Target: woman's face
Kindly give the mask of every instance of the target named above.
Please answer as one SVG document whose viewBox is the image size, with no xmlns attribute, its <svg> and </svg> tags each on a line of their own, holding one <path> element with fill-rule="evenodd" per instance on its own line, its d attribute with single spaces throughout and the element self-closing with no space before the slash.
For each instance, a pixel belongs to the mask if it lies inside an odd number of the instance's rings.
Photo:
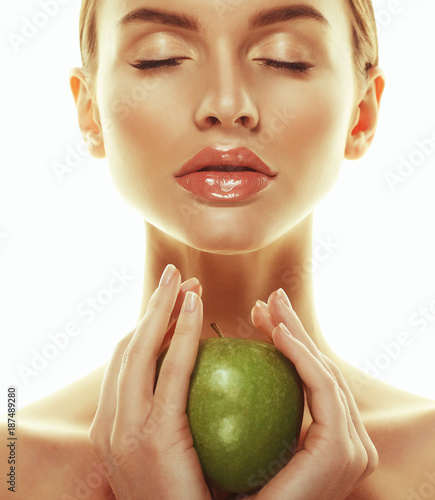
<svg viewBox="0 0 435 500">
<path fill-rule="evenodd" d="M 98 13 L 99 67 L 95 83 L 96 99 L 102 127 L 105 151 L 115 183 L 121 192 L 151 224 L 185 244 L 206 251 L 220 253 L 237 253 L 256 250 L 275 241 L 308 215 L 334 184 L 344 157 L 346 142 L 351 133 L 358 102 L 351 47 L 351 24 L 346 2 L 340 1 L 306 0 L 303 5 L 312 9 L 296 16 L 293 9 L 302 3 L 296 0 L 104 0 Z M 188 160 L 208 146 L 224 156 L 233 148 L 244 147 L 256 154 L 276 174 L 265 189 L 244 199 L 205 199 L 187 190 L 177 182 L 175 175 Z M 223 195 L 229 197 L 244 174 L 227 174 Z M 145 63 L 151 60 L 170 60 L 164 63 Z"/>
</svg>

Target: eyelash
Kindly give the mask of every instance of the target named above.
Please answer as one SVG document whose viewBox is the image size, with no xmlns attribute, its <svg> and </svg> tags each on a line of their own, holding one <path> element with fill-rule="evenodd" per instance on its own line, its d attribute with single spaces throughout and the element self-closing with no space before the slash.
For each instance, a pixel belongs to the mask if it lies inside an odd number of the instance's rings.
<svg viewBox="0 0 435 500">
<path fill-rule="evenodd" d="M 314 67 L 314 65 L 309 63 L 301 62 L 291 62 L 281 61 L 269 59 L 259 59 L 262 63 L 262 65 L 279 69 L 285 69 L 297 73 L 303 73 Z"/>
<path fill-rule="evenodd" d="M 297 73 L 303 73 L 315 66 L 311 64 L 302 62 L 288 62 L 269 59 L 259 59 L 262 63 L 262 65 L 279 69 L 285 69 Z M 180 65 L 182 60 L 188 58 L 170 58 L 162 60 L 146 60 L 130 65 L 140 70 L 150 70 L 168 67 L 174 67 Z"/>
<path fill-rule="evenodd" d="M 136 68 L 142 70 L 149 70 L 161 68 L 166 67 L 170 67 L 177 66 L 182 63 L 177 61 L 187 58 L 168 58 L 170 59 L 158 60 L 146 60 L 130 65 Z"/>
</svg>

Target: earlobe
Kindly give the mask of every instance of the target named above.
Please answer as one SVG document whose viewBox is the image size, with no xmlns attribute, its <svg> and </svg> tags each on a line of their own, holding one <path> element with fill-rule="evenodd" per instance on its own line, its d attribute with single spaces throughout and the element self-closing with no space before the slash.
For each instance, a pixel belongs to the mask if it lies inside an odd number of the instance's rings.
<svg viewBox="0 0 435 500">
<path fill-rule="evenodd" d="M 345 159 L 354 160 L 361 158 L 367 151 L 374 138 L 378 120 L 380 103 L 385 85 L 385 75 L 383 71 L 380 67 L 376 66 L 369 69 L 368 80 L 365 93 L 357 107 L 354 119 L 347 139 L 345 153 Z"/>
<path fill-rule="evenodd" d="M 97 159 L 104 158 L 105 154 L 104 144 L 100 119 L 97 106 L 92 96 L 86 77 L 81 68 L 73 68 L 70 73 L 70 85 L 74 100 L 76 104 L 78 116 L 79 126 L 90 153 Z"/>
</svg>

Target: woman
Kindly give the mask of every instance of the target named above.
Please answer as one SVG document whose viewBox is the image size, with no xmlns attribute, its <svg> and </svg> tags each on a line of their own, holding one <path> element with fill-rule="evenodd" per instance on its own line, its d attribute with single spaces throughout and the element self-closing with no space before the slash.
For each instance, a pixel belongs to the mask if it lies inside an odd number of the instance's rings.
<svg viewBox="0 0 435 500">
<path fill-rule="evenodd" d="M 146 222 L 146 267 L 141 317 L 135 329 L 119 343 L 109 364 L 38 407 L 21 413 L 21 420 L 58 416 L 56 428 L 22 425 L 20 460 L 21 477 L 18 498 L 35 498 L 200 499 L 228 497 L 226 491 L 209 492 L 194 449 L 185 411 L 188 386 L 199 338 L 214 336 L 209 324 L 214 321 L 229 335 L 271 340 L 295 365 L 305 385 L 307 403 L 298 455 L 254 496 L 259 499 L 385 499 L 428 498 L 435 466 L 432 449 L 435 438 L 433 429 L 434 403 L 374 381 L 340 359 L 325 342 L 315 313 L 311 274 L 305 273 L 296 281 L 287 278 L 311 256 L 313 209 L 335 183 L 343 159 L 362 158 L 373 140 L 385 78 L 377 63 L 377 44 L 372 8 L 368 1 L 347 0 L 294 2 L 247 0 L 132 2 L 84 0 L 82 10 L 82 40 L 83 68 L 71 71 L 71 86 L 78 112 L 80 128 L 94 158 L 107 157 L 115 183 L 123 195 L 140 211 Z M 154 394 L 155 358 L 169 342 L 170 346 Z M 249 335 L 234 331 L 234 317 L 253 322 Z M 70 401 L 81 401 L 71 412 Z"/>
</svg>

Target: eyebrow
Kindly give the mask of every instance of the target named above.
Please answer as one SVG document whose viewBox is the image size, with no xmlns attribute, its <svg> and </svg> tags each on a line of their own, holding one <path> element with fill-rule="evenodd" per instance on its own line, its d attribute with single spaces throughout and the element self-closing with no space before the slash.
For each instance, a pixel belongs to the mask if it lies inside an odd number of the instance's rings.
<svg viewBox="0 0 435 500">
<path fill-rule="evenodd" d="M 263 27 L 273 24 L 299 18 L 312 19 L 318 21 L 326 27 L 331 27 L 330 24 L 320 11 L 311 6 L 301 4 L 269 10 L 259 12 L 250 18 L 249 23 L 249 28 L 251 29 Z"/>
<path fill-rule="evenodd" d="M 248 25 L 250 30 L 298 18 L 312 19 L 318 21 L 324 25 L 330 27 L 328 20 L 323 15 L 320 11 L 311 6 L 301 4 L 297 5 L 261 11 L 250 17 Z M 196 18 L 173 12 L 155 9 L 139 8 L 123 16 L 117 24 L 122 27 L 137 21 L 164 24 L 181 28 L 196 32 L 200 31 L 201 26 Z"/>
<path fill-rule="evenodd" d="M 122 27 L 137 21 L 156 23 L 169 25 L 197 32 L 200 28 L 199 22 L 195 18 L 186 16 L 186 15 L 161 10 L 141 8 L 128 13 L 118 21 L 118 26 Z"/>
</svg>

